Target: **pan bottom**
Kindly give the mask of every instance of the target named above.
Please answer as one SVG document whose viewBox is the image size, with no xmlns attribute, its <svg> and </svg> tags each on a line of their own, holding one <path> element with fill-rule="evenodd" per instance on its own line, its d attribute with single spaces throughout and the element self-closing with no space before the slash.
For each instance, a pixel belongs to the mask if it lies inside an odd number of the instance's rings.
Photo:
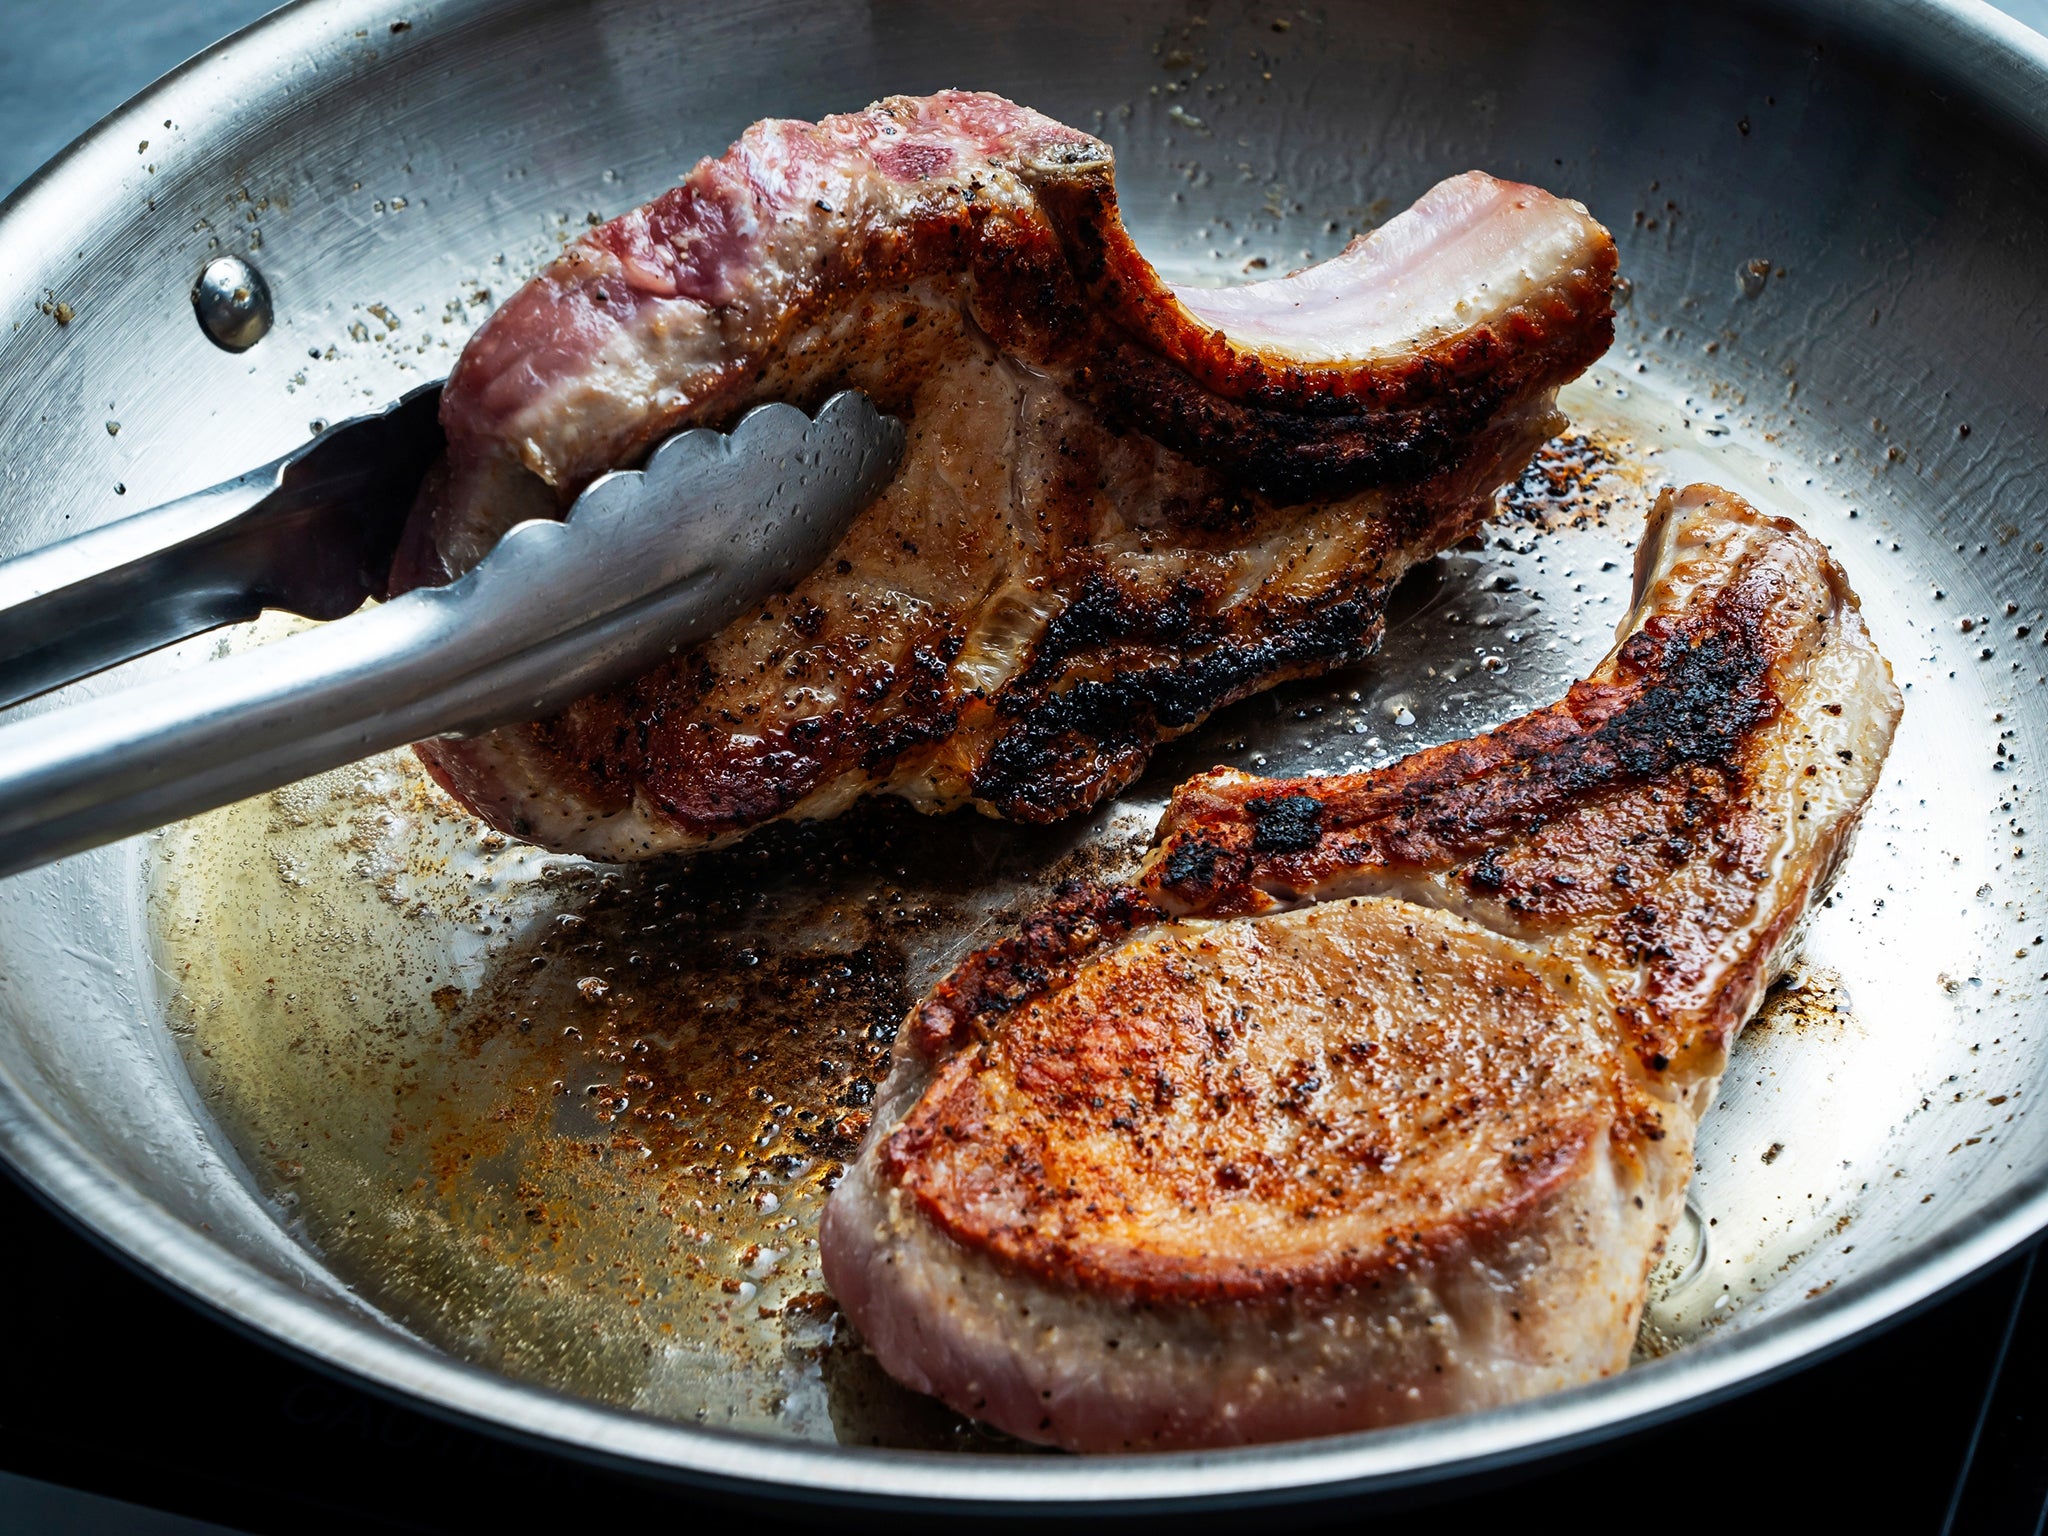
<svg viewBox="0 0 2048 1536">
<path fill-rule="evenodd" d="M 449 1353 L 510 1376 L 661 1417 L 822 1441 L 971 1450 L 1024 1449 L 888 1382 L 850 1336 L 818 1277 L 815 1228 L 833 1177 L 859 1141 L 899 1018 L 955 956 L 1069 876 L 1130 868 L 1174 782 L 1216 763 L 1281 774 L 1368 768 L 1553 700 L 1605 650 L 1627 607 L 1631 552 L 1647 505 L 1662 486 L 1709 478 L 1807 524 L 1845 563 L 1908 696 L 1906 720 L 1855 858 L 1809 932 L 1805 959 L 1746 1033 L 1701 1139 L 1690 1215 L 1657 1275 L 1638 1353 L 1656 1356 L 1795 1305 L 1860 1267 L 1858 1226 L 1873 1210 L 1921 1203 L 1967 1159 L 1991 1156 L 2022 1070 L 1997 1022 L 2025 964 L 2025 907 L 1968 899 L 2017 856 L 1994 701 L 2010 670 L 1939 609 L 1923 573 L 1960 556 L 1843 498 L 1820 465 L 1795 463 L 1744 410 L 1617 359 L 1566 393 L 1575 429 L 1543 452 L 1477 547 L 1440 556 L 1398 593 L 1386 648 L 1369 664 L 1247 700 L 1165 750 L 1136 790 L 1076 827 L 1026 830 L 963 813 L 934 822 L 887 802 L 691 861 L 607 867 L 510 843 L 452 805 L 405 754 L 390 754 L 169 829 L 153 843 L 148 908 L 167 1015 L 205 1102 L 290 1231 L 388 1320 Z M 1927 1114 L 1955 1120 L 1948 1165 L 1899 1128 Z M 1890 1210 L 1878 1228 L 1898 1244 L 1914 1225 Z"/>
</svg>

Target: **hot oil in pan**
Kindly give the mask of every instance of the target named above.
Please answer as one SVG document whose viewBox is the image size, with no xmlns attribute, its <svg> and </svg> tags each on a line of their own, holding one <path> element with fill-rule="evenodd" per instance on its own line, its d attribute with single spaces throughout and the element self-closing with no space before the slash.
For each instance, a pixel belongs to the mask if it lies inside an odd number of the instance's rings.
<svg viewBox="0 0 2048 1536">
<path fill-rule="evenodd" d="M 1398 594 L 1386 647 L 1375 663 L 1249 700 L 1163 752 L 1145 783 L 1081 827 L 1033 832 L 962 813 L 937 821 L 882 803 L 820 828 L 777 829 L 734 852 L 614 869 L 511 844 L 459 812 L 402 752 L 173 828 L 159 843 L 152 908 L 169 1015 L 212 1110 L 293 1227 L 362 1297 L 440 1348 L 511 1375 L 668 1417 L 809 1437 L 920 1446 L 987 1447 L 994 1438 L 883 1379 L 847 1335 L 819 1280 L 814 1233 L 833 1177 L 858 1140 L 898 1019 L 959 952 L 1070 873 L 1114 873 L 1134 862 L 1174 781 L 1219 762 L 1278 774 L 1367 768 L 1551 701 L 1604 651 L 1627 606 L 1630 559 L 1644 509 L 1661 484 L 1709 476 L 1801 518 L 1848 559 L 1881 643 L 1918 691 L 1837 904 L 1814 924 L 1811 973 L 1852 975 L 1857 997 L 1829 982 L 1829 1030 L 1768 1026 L 1746 1036 L 1700 1144 L 1696 1210 L 1660 1275 L 1644 1337 L 1652 1353 L 1828 1284 L 1864 1198 L 1910 1198 L 1894 1131 L 1948 1064 L 1948 1031 L 1931 1028 L 1920 962 L 1937 939 L 1960 956 L 1983 938 L 1955 931 L 1952 894 L 1981 877 L 1984 808 L 1963 792 L 1924 801 L 1906 784 L 1965 781 L 1950 757 L 1978 728 L 1977 699 L 1930 690 L 1914 653 L 1908 576 L 1873 563 L 1837 507 L 1734 451 L 1704 410 L 1642 398 L 1637 384 L 1601 371 L 1567 402 L 1581 429 L 1544 453 L 1480 544 L 1436 560 Z M 1954 850 L 1954 869 L 1923 883 L 1900 861 L 1923 847 Z M 1799 1011 L 1807 994 L 1785 993 L 1767 1012 Z"/>
<path fill-rule="evenodd" d="M 884 1443 L 971 1445 L 989 1437 L 888 1382 L 845 1340 L 818 1275 L 815 1229 L 832 1180 L 858 1143 L 900 1019 L 918 991 L 999 907 L 1048 879 L 1096 868 L 1115 845 L 958 818 L 938 823 L 884 804 L 824 828 L 778 829 L 742 851 L 617 870 L 509 844 L 456 809 L 406 754 L 393 754 L 174 829 L 162 844 L 155 901 L 163 965 L 177 985 L 172 1009 L 198 1083 L 256 1174 L 339 1273 L 402 1326 L 495 1369 L 669 1417 Z"/>
</svg>

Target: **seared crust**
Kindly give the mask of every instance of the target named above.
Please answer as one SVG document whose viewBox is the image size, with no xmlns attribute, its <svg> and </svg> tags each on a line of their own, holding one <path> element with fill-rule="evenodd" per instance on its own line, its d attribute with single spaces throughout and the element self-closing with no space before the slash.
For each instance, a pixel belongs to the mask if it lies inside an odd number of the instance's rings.
<svg viewBox="0 0 2048 1536">
<path fill-rule="evenodd" d="M 1040 197 L 1065 247 L 1074 277 L 1110 328 L 1077 372 L 1074 387 L 1118 426 L 1144 431 L 1177 451 L 1286 501 L 1426 478 L 1456 460 L 1467 442 L 1513 401 L 1591 366 L 1611 342 L 1611 296 L 1618 258 L 1610 241 L 1589 241 L 1575 263 L 1523 298 L 1401 352 L 1317 365 L 1244 342 L 1201 320 L 1138 252 L 1118 216 L 1111 165 L 1105 160 L 1036 182 Z"/>
<path fill-rule="evenodd" d="M 1101 943 L 1118 941 L 1136 927 L 1156 922 L 1162 914 L 1152 902 L 1130 888 L 1106 888 L 1075 880 L 1060 888 L 1052 902 L 1024 918 L 1017 933 L 968 956 L 917 1005 L 907 1026 L 916 1048 L 928 1057 L 967 1043 L 984 1019 L 1007 1012 L 1019 1002 L 1042 994 L 1070 974 L 1073 962 L 1093 952 Z"/>
<path fill-rule="evenodd" d="M 1696 485 L 1661 503 L 1642 547 L 1644 610 L 1601 666 L 1557 704 L 1475 739 L 1418 753 L 1379 772 L 1299 781 L 1257 780 L 1223 771 L 1199 776 L 1176 790 L 1140 886 L 1169 913 L 1244 914 L 1360 890 L 1403 890 L 1468 913 L 1507 933 L 1581 949 L 1606 977 L 1644 1069 L 1682 1082 L 1716 1072 L 1814 889 L 1832 877 L 1871 788 L 1901 703 L 1840 568 L 1790 520 L 1763 516 L 1725 491 Z M 1298 835 L 1276 843 L 1269 830 L 1280 808 L 1313 805 Z M 1730 959 L 1729 938 L 1740 933 L 1749 964 Z"/>
<path fill-rule="evenodd" d="M 921 1098 L 882 1145 L 880 1170 L 956 1243 L 1045 1280 L 1135 1302 L 1173 1304 L 1282 1299 L 1369 1285 L 1455 1250 L 1490 1244 L 1561 1190 L 1605 1140 L 1615 1117 L 1615 1069 L 1582 980 L 1569 968 L 1450 915 L 1387 900 L 1354 898 L 1250 924 L 1191 921 L 1158 925 L 1108 951 L 939 1066 Z"/>
<path fill-rule="evenodd" d="M 1482 737 L 1417 754 L 1377 773 L 1283 781 L 1218 770 L 1180 787 L 1134 887 L 1068 890 L 1014 939 L 970 959 L 913 1013 L 869 1141 L 827 1212 L 825 1275 L 890 1372 L 1017 1433 L 1082 1449 L 1223 1443 L 1362 1427 L 1511 1400 L 1621 1369 L 1632 1343 L 1650 1268 L 1684 1199 L 1695 1134 L 1740 1028 L 1842 859 L 1887 752 L 1902 702 L 1839 569 L 1803 531 L 1709 486 L 1661 501 L 1638 558 L 1636 606 L 1607 660 L 1562 701 Z M 1084 1347 L 1096 1333 L 1145 1342 L 1107 1362 Z"/>
<path fill-rule="evenodd" d="M 814 406 L 839 388 L 861 387 L 912 425 L 899 475 L 814 576 L 704 646 L 547 722 L 419 748 L 435 777 L 497 827 L 549 845 L 615 859 L 724 843 L 773 818 L 830 816 L 867 792 L 1037 822 L 1073 815 L 1132 780 L 1156 745 L 1256 689 L 1357 659 L 1378 642 L 1387 594 L 1411 564 L 1473 531 L 1499 488 L 1554 427 L 1553 392 L 1609 345 L 1613 241 L 1577 205 L 1475 173 L 1452 180 L 1324 269 L 1228 292 L 1240 338 L 1202 311 L 1225 300 L 1167 289 L 1121 228 L 1107 146 L 998 98 L 947 92 L 811 123 L 767 121 L 652 204 L 593 231 L 511 299 L 470 342 L 443 397 L 450 456 L 417 507 L 393 576 L 394 590 L 449 580 L 521 516 L 554 515 L 590 480 L 685 424 L 721 425 L 766 398 Z M 1294 288 L 1322 273 L 1357 314 L 1355 355 L 1318 361 L 1288 329 Z M 1423 235 L 1471 245 L 1469 256 L 1410 269 Z M 1381 288 L 1408 296 L 1397 305 L 1364 303 Z"/>
</svg>

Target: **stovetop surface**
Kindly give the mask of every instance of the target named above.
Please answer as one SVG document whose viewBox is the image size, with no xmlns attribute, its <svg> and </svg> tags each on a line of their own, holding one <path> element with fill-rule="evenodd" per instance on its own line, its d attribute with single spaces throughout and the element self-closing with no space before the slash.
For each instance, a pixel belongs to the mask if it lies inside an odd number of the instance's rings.
<svg viewBox="0 0 2048 1536">
<path fill-rule="evenodd" d="M 615 1527 L 708 1516 L 772 1526 L 791 1512 L 717 1503 L 701 1493 L 610 1472 L 444 1422 L 361 1390 L 257 1343 L 136 1275 L 0 1176 L 0 1320 L 0 1532 L 143 1533 L 468 1532 L 502 1525 L 531 1529 L 601 1520 Z M 1425 1516 L 1461 1528 L 1617 1520 L 1666 1533 L 1818 1527 L 1961 1533 L 2041 1533 L 2048 1522 L 2048 1279 L 2028 1252 L 1881 1336 L 1736 1400 L 1546 1468 L 1486 1485 L 1430 1490 Z M 68 0 L 59 14 L 40 0 L 0 0 L 0 189 L 11 188 L 101 114 L 191 53 L 272 8 L 266 0 Z M 1247 1530 L 1365 1525 L 1357 1511 L 1325 1509 L 1248 1516 Z M 2036 26 L 2048 25 L 2048 0 L 2007 0 L 2005 8 Z"/>
</svg>

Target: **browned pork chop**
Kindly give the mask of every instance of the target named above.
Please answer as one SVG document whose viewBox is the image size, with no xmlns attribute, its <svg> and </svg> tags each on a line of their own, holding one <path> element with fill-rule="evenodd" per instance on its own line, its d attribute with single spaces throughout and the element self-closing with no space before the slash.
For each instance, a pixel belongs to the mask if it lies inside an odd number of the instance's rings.
<svg viewBox="0 0 2048 1536">
<path fill-rule="evenodd" d="M 900 1380 L 1015 1434 L 1084 1451 L 1216 1445 L 1355 1430 L 1519 1399 L 1619 1371 L 1629 1359 L 1651 1268 L 1685 1197 L 1695 1136 L 1734 1041 L 1843 856 L 1887 753 L 1902 703 L 1841 572 L 1817 541 L 1721 490 L 1696 486 L 1659 504 L 1637 562 L 1637 603 L 1613 652 L 1561 702 L 1479 738 L 1419 753 L 1376 773 L 1276 781 L 1218 769 L 1180 788 L 1135 886 L 1075 889 L 946 978 L 910 1016 L 866 1146 L 828 1206 L 822 1241 L 825 1276 L 882 1364 Z"/>
<path fill-rule="evenodd" d="M 673 662 L 543 722 L 419 748 L 435 777 L 497 827 L 554 847 L 615 859 L 719 844 L 777 817 L 827 817 L 870 792 L 1042 822 L 1085 808 L 1135 777 L 1155 745 L 1250 691 L 1358 658 L 1378 641 L 1387 593 L 1409 566 L 1473 531 L 1495 493 L 1557 424 L 1553 394 L 1609 345 L 1614 244 L 1579 205 L 1474 172 L 1448 181 L 1330 262 L 1293 276 L 1220 291 L 1169 288 L 1136 251 L 1117 216 L 1110 149 L 1095 139 L 995 97 L 948 92 L 811 123 L 764 121 L 662 198 L 589 233 L 494 315 L 467 347 L 442 398 L 450 448 L 408 525 L 393 588 L 443 582 L 475 562 L 514 520 L 556 515 L 585 484 L 684 424 L 722 425 L 764 399 L 814 405 L 852 385 L 909 421 L 911 442 L 896 478 L 809 580 Z"/>
</svg>

